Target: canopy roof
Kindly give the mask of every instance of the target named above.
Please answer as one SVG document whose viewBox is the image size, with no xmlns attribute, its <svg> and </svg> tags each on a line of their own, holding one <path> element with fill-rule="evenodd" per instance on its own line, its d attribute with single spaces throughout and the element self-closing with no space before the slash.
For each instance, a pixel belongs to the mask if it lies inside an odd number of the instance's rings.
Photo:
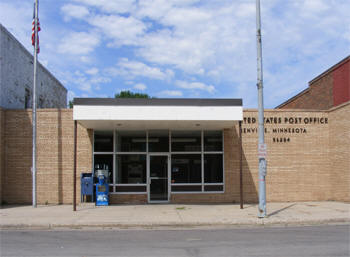
<svg viewBox="0 0 350 257">
<path fill-rule="evenodd" d="M 82 125 L 87 128 L 96 129 L 201 129 L 220 129 L 232 127 L 235 121 L 243 119 L 242 99 L 206 99 L 176 98 L 169 99 L 159 98 L 143 99 L 145 98 L 74 98 L 73 119 L 78 121 Z"/>
</svg>

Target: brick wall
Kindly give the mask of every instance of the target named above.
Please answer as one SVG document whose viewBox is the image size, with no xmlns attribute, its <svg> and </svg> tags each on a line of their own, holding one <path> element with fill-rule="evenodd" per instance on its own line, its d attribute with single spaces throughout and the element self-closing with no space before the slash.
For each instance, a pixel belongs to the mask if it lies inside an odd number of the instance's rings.
<svg viewBox="0 0 350 257">
<path fill-rule="evenodd" d="M 303 109 L 326 110 L 350 100 L 350 55 L 338 63 L 327 70 L 311 81 L 309 83 L 309 87 L 297 95 L 291 98 L 277 107 L 275 108 L 284 109 Z"/>
<path fill-rule="evenodd" d="M 2 203 L 2 187 L 3 189 L 2 182 L 2 177 L 5 167 L 5 146 L 4 139 L 5 141 L 4 134 L 4 123 L 5 119 L 4 118 L 4 114 L 5 114 L 2 108 L 0 108 L 0 206 Z"/>
<path fill-rule="evenodd" d="M 350 100 L 350 59 L 349 57 L 347 61 L 346 61 L 338 68 L 333 72 L 333 96 L 334 106 L 341 104 Z"/>
<path fill-rule="evenodd" d="M 328 147 L 329 133 L 328 135 L 329 124 L 325 122 L 329 114 L 319 111 L 297 111 L 265 110 L 265 118 L 269 120 L 265 122 L 265 141 L 267 145 L 267 162 L 268 168 L 266 182 L 267 201 L 306 201 L 329 200 L 331 199 L 329 184 L 330 173 L 329 172 Z M 246 110 L 244 113 L 245 120 L 243 126 L 244 171 L 244 196 L 247 202 L 257 202 L 258 180 L 258 171 L 257 148 L 258 137 L 257 128 L 257 110 Z M 308 122 L 309 118 L 321 119 L 325 123 L 320 124 L 310 123 L 305 124 L 305 118 Z M 254 182 L 247 184 L 247 180 Z M 251 121 L 255 119 L 255 123 Z"/>
<path fill-rule="evenodd" d="M 350 129 L 349 118 L 350 101 L 337 108 L 329 111 L 266 110 L 265 114 L 266 122 L 266 134 L 265 139 L 268 149 L 267 201 L 312 201 L 333 200 L 350 201 L 349 190 L 349 147 L 350 143 L 349 134 Z M 73 186 L 73 129 L 72 110 L 43 109 L 38 111 L 38 163 L 38 203 L 71 203 Z M 0 114 L 0 119 L 5 116 L 4 132 L 5 158 L 5 170 L 1 169 L 2 179 L 2 199 L 9 203 L 31 203 L 31 140 L 32 130 L 30 110 L 3 110 Z M 224 130 L 224 145 L 225 193 L 175 194 L 171 195 L 171 202 L 183 203 L 196 202 L 239 202 L 239 151 L 238 122 L 234 127 Z M 257 121 L 257 110 L 245 110 L 242 128 L 243 158 L 243 170 L 244 198 L 245 202 L 257 202 L 258 198 Z M 78 131 L 77 194 L 77 200 L 80 201 L 80 173 L 90 171 L 92 167 L 92 132 L 79 126 Z M 127 202 L 132 203 L 146 203 L 148 194 L 141 194 L 133 195 L 111 195 L 111 203 Z"/>
<path fill-rule="evenodd" d="M 327 74 L 315 81 L 310 84 L 308 89 L 291 99 L 282 106 L 277 108 L 284 109 L 309 109 L 326 110 L 333 107 L 333 78 L 332 73 L 327 73 Z"/>
<path fill-rule="evenodd" d="M 66 109 L 62 110 L 56 109 L 42 109 L 37 111 L 37 157 L 37 196 L 38 204 L 53 203 L 72 203 L 73 157 L 73 135 L 74 123 L 72 119 L 72 111 Z M 8 203 L 31 203 L 32 199 L 32 178 L 30 170 L 32 163 L 32 135 L 31 110 L 6 110 L 5 136 L 6 150 L 6 158 L 5 162 L 6 168 L 3 173 L 3 199 Z M 92 131 L 88 131 L 80 126 L 78 126 L 78 148 L 77 171 L 77 184 L 78 200 L 80 200 L 80 172 L 91 171 L 92 155 Z"/>
<path fill-rule="evenodd" d="M 331 173 L 330 178 L 330 187 L 332 199 L 343 201 L 349 201 L 350 197 L 350 118 L 350 100 L 348 102 L 338 107 L 331 109 L 329 113 L 330 126 L 329 135 L 329 146 L 330 154 L 329 152 L 330 160 L 331 164 L 329 172 Z"/>
</svg>

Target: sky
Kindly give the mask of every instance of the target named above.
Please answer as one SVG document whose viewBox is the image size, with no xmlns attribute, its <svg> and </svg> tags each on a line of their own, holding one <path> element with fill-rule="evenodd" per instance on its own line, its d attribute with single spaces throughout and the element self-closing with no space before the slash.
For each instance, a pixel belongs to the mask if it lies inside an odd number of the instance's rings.
<svg viewBox="0 0 350 257">
<path fill-rule="evenodd" d="M 124 89 L 160 98 L 242 98 L 245 108 L 257 108 L 256 17 L 255 0 L 152 0 L 39 0 L 40 40 L 40 48 L 39 61 L 68 89 L 68 100 L 78 97 L 112 97 Z M 261 0 L 264 91 L 264 108 L 273 108 L 307 87 L 309 81 L 350 54 L 350 0 Z M 31 28 L 34 0 L 0 0 L 0 21 L 32 54 L 31 37 Z"/>
</svg>

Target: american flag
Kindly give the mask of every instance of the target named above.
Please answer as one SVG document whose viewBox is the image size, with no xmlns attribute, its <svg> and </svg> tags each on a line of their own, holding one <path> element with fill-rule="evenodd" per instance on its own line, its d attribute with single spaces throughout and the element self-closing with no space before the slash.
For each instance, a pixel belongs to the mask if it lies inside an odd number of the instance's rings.
<svg viewBox="0 0 350 257">
<path fill-rule="evenodd" d="M 35 46 L 35 3 L 34 6 L 33 18 L 32 25 L 32 35 L 31 37 L 32 41 L 32 45 Z M 37 24 L 37 31 L 39 32 L 41 30 L 39 20 L 39 19 L 38 17 Z M 38 34 L 37 45 L 37 53 L 41 52 L 40 51 L 39 44 L 39 36 Z"/>
</svg>

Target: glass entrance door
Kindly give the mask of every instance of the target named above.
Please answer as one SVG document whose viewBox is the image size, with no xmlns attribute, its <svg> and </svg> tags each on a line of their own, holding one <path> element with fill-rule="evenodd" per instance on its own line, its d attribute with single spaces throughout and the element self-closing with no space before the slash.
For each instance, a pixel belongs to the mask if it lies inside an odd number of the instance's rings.
<svg viewBox="0 0 350 257">
<path fill-rule="evenodd" d="M 149 155 L 149 169 L 148 176 L 149 174 L 148 197 L 148 202 L 168 202 L 169 198 L 169 179 L 168 181 L 169 175 L 169 155 L 155 155 L 151 154 L 153 155 Z"/>
</svg>

